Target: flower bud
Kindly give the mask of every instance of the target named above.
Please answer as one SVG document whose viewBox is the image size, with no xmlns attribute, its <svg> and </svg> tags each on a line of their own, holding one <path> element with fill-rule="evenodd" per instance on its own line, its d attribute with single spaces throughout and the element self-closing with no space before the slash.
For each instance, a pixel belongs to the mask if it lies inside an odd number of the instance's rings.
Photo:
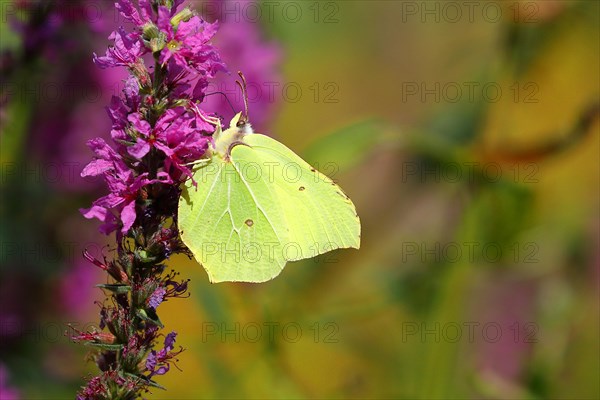
<svg viewBox="0 0 600 400">
<path fill-rule="evenodd" d="M 171 18 L 170 22 L 172 26 L 172 27 L 176 29 L 181 21 L 188 21 L 194 14 L 190 9 L 186 7 Z"/>
<path fill-rule="evenodd" d="M 146 87 L 151 83 L 151 79 L 149 74 L 144 64 L 142 59 L 141 59 L 129 68 L 133 74 L 137 79 L 141 87 Z"/>
<path fill-rule="evenodd" d="M 142 39 L 146 47 L 151 49 L 152 53 L 160 52 L 164 48 L 166 41 L 166 37 L 164 33 L 160 31 L 158 27 L 151 22 L 147 22 L 142 29 Z"/>
<path fill-rule="evenodd" d="M 159 37 L 155 38 L 152 38 L 147 45 L 151 50 L 153 54 L 154 53 L 160 52 L 165 46 L 166 42 L 164 34 L 161 33 Z"/>
<path fill-rule="evenodd" d="M 156 25 L 151 22 L 147 22 L 142 28 L 142 37 L 145 41 L 149 41 L 154 38 L 158 38 L 160 34 L 160 31 Z"/>
</svg>

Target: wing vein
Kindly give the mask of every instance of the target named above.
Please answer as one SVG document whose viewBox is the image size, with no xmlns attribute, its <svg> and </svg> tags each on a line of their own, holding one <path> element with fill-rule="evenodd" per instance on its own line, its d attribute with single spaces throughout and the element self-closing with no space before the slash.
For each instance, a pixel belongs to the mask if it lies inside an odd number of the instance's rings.
<svg viewBox="0 0 600 400">
<path fill-rule="evenodd" d="M 195 227 L 197 223 L 198 220 L 202 214 L 202 212 L 207 203 L 220 176 L 222 171 L 222 166 L 220 166 L 218 173 L 213 182 L 200 209 L 197 214 L 196 218 L 193 225 Z"/>
<path fill-rule="evenodd" d="M 234 168 L 240 177 L 242 181 L 247 189 L 257 207 L 262 213 L 269 224 L 272 230 L 280 241 L 280 244 L 282 241 L 274 225 L 260 204 L 257 200 L 255 195 L 250 186 L 246 181 L 234 162 L 232 162 L 232 164 Z"/>
</svg>

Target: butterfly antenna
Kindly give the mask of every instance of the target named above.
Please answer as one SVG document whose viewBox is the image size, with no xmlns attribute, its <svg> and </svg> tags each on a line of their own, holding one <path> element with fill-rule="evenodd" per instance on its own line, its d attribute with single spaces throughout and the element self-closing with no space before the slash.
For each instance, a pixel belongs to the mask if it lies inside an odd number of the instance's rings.
<svg viewBox="0 0 600 400">
<path fill-rule="evenodd" d="M 248 117 L 248 103 L 247 84 L 246 80 L 242 72 L 238 70 L 238 75 L 239 75 L 241 79 L 241 83 L 240 81 L 236 81 L 236 83 L 240 88 L 241 89 L 244 101 L 244 113 L 242 116 L 243 120 L 241 119 L 244 123 L 248 122 L 249 118 Z"/>
<path fill-rule="evenodd" d="M 211 95 L 219 94 L 223 96 L 227 102 L 231 109 L 234 115 L 236 112 L 236 111 L 234 107 L 228 97 L 225 93 L 220 91 L 215 91 L 217 92 L 212 92 L 204 95 L 207 97 Z"/>
</svg>

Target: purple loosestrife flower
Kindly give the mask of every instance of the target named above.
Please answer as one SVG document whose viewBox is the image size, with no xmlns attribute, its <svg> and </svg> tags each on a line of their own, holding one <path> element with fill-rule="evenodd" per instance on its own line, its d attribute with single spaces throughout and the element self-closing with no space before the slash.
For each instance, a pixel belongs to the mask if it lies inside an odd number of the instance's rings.
<svg viewBox="0 0 600 400">
<path fill-rule="evenodd" d="M 107 50 L 105 56 L 99 57 L 94 53 L 94 62 L 101 68 L 107 68 L 119 66 L 133 67 L 135 63 L 141 61 L 140 57 L 145 53 L 143 45 L 135 35 L 129 34 L 121 26 L 118 30 L 113 32 L 109 37 L 109 39 L 114 40 L 114 46 L 110 46 Z"/>
<path fill-rule="evenodd" d="M 169 371 L 172 359 L 178 355 L 183 350 L 174 351 L 174 346 L 177 333 L 175 332 L 170 332 L 166 337 L 164 341 L 164 347 L 159 351 L 152 350 L 148 356 L 146 363 L 146 368 L 149 373 L 148 378 L 151 378 L 155 375 L 163 375 Z"/>
<path fill-rule="evenodd" d="M 118 221 L 122 227 L 122 233 L 125 234 L 131 227 L 135 221 L 136 217 L 135 202 L 141 189 L 146 185 L 159 182 L 166 183 L 173 183 L 165 172 L 157 173 L 161 179 L 148 179 L 148 172 L 136 176 L 119 155 L 102 139 L 89 140 L 88 145 L 96 154 L 98 158 L 89 163 L 82 172 L 82 177 L 103 175 L 111 193 L 102 197 L 94 202 L 91 208 L 81 210 L 85 218 L 96 218 L 102 221 L 101 231 L 106 234 L 110 233 L 117 228 Z M 111 213 L 111 209 L 117 210 L 118 217 Z"/>
<path fill-rule="evenodd" d="M 181 21 L 175 30 L 171 22 L 173 15 L 169 13 L 165 7 L 159 7 L 158 27 L 166 34 L 166 44 L 161 51 L 160 62 L 164 64 L 172 58 L 176 65 L 211 78 L 220 70 L 224 67 L 220 60 L 219 55 L 214 47 L 207 43 L 212 39 L 216 32 L 218 27 L 217 23 L 210 24 L 204 21 L 199 16 L 194 16 L 186 21 Z"/>
<path fill-rule="evenodd" d="M 193 175 L 189 164 L 204 157 L 214 126 L 202 103 L 209 81 L 223 66 L 216 49 L 209 42 L 216 32 L 216 24 L 208 24 L 188 9 L 176 10 L 182 1 L 165 2 L 173 6 L 160 5 L 155 10 L 149 0 L 140 0 L 137 8 L 130 0 L 119 0 L 115 6 L 134 26 L 132 33 L 120 28 L 109 37 L 114 43 L 102 58 L 94 55 L 94 62 L 101 68 L 124 67 L 130 74 L 121 95 L 112 97 L 107 112 L 111 122 L 111 144 L 98 137 L 87 142 L 95 157 L 81 172 L 82 177 L 103 177 L 109 192 L 93 202 L 89 209 L 80 209 L 85 218 L 98 218 L 102 223 L 100 229 L 105 235 L 117 230 L 117 257 L 111 261 L 99 261 L 84 251 L 84 258 L 108 273 L 114 282 L 100 285 L 111 297 L 102 304 L 99 328 L 108 332 L 97 331 L 81 332 L 73 338 L 98 349 L 96 361 L 102 373 L 91 379 L 78 395 L 83 399 L 132 399 L 156 384 L 152 379 L 169 371 L 173 358 L 184 349 L 174 350 L 175 332 L 168 334 L 160 351 L 153 349 L 162 324 L 157 314 L 158 307 L 169 298 L 186 297 L 188 282 L 175 281 L 176 273 L 163 274 L 166 267 L 163 263 L 173 254 L 189 252 L 180 240 L 177 224 L 177 207 L 182 183 Z M 155 65 L 148 69 L 141 57 L 151 54 Z"/>
<path fill-rule="evenodd" d="M 165 297 L 166 293 L 166 289 L 163 287 L 158 287 L 147 300 L 147 304 L 151 307 L 155 309 L 162 303 Z"/>
<path fill-rule="evenodd" d="M 198 159 L 205 153 L 208 145 L 208 137 L 201 133 L 211 128 L 197 119 L 191 112 L 182 107 L 177 107 L 168 110 L 160 117 L 153 128 L 146 120 L 141 119 L 139 114 L 130 114 L 128 119 L 138 136 L 134 145 L 128 148 L 129 154 L 140 160 L 149 153 L 152 147 L 165 154 L 164 170 L 174 173 L 175 180 L 182 176 L 177 171 L 191 178 L 191 171 L 185 164 Z"/>
<path fill-rule="evenodd" d="M 125 81 L 125 86 L 123 90 L 123 98 L 116 96 L 112 96 L 110 106 L 106 107 L 106 110 L 112 123 L 111 132 L 111 136 L 114 141 L 117 148 L 122 152 L 124 148 L 124 144 L 132 139 L 125 131 L 128 126 L 128 119 L 129 115 L 138 115 L 141 104 L 141 98 L 138 80 L 133 76 L 129 76 Z"/>
<path fill-rule="evenodd" d="M 153 13 L 151 2 L 151 0 L 139 0 L 140 13 L 130 0 L 117 0 L 115 7 L 125 19 L 138 26 L 143 26 L 147 22 L 151 20 Z M 173 8 L 177 8 L 179 4 L 173 6 Z M 181 4 L 181 1 L 176 2 Z"/>
</svg>

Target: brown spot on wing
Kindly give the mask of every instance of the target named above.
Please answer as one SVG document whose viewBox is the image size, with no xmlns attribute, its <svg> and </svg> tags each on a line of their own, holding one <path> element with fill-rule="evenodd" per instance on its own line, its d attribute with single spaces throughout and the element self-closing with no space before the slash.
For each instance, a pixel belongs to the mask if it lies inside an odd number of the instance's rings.
<svg viewBox="0 0 600 400">
<path fill-rule="evenodd" d="M 245 222 L 245 224 L 249 227 L 253 226 L 254 223 L 252 219 L 247 219 Z"/>
<path fill-rule="evenodd" d="M 305 187 L 304 186 L 300 186 L 299 189 L 299 191 L 304 191 L 305 189 Z"/>
</svg>

